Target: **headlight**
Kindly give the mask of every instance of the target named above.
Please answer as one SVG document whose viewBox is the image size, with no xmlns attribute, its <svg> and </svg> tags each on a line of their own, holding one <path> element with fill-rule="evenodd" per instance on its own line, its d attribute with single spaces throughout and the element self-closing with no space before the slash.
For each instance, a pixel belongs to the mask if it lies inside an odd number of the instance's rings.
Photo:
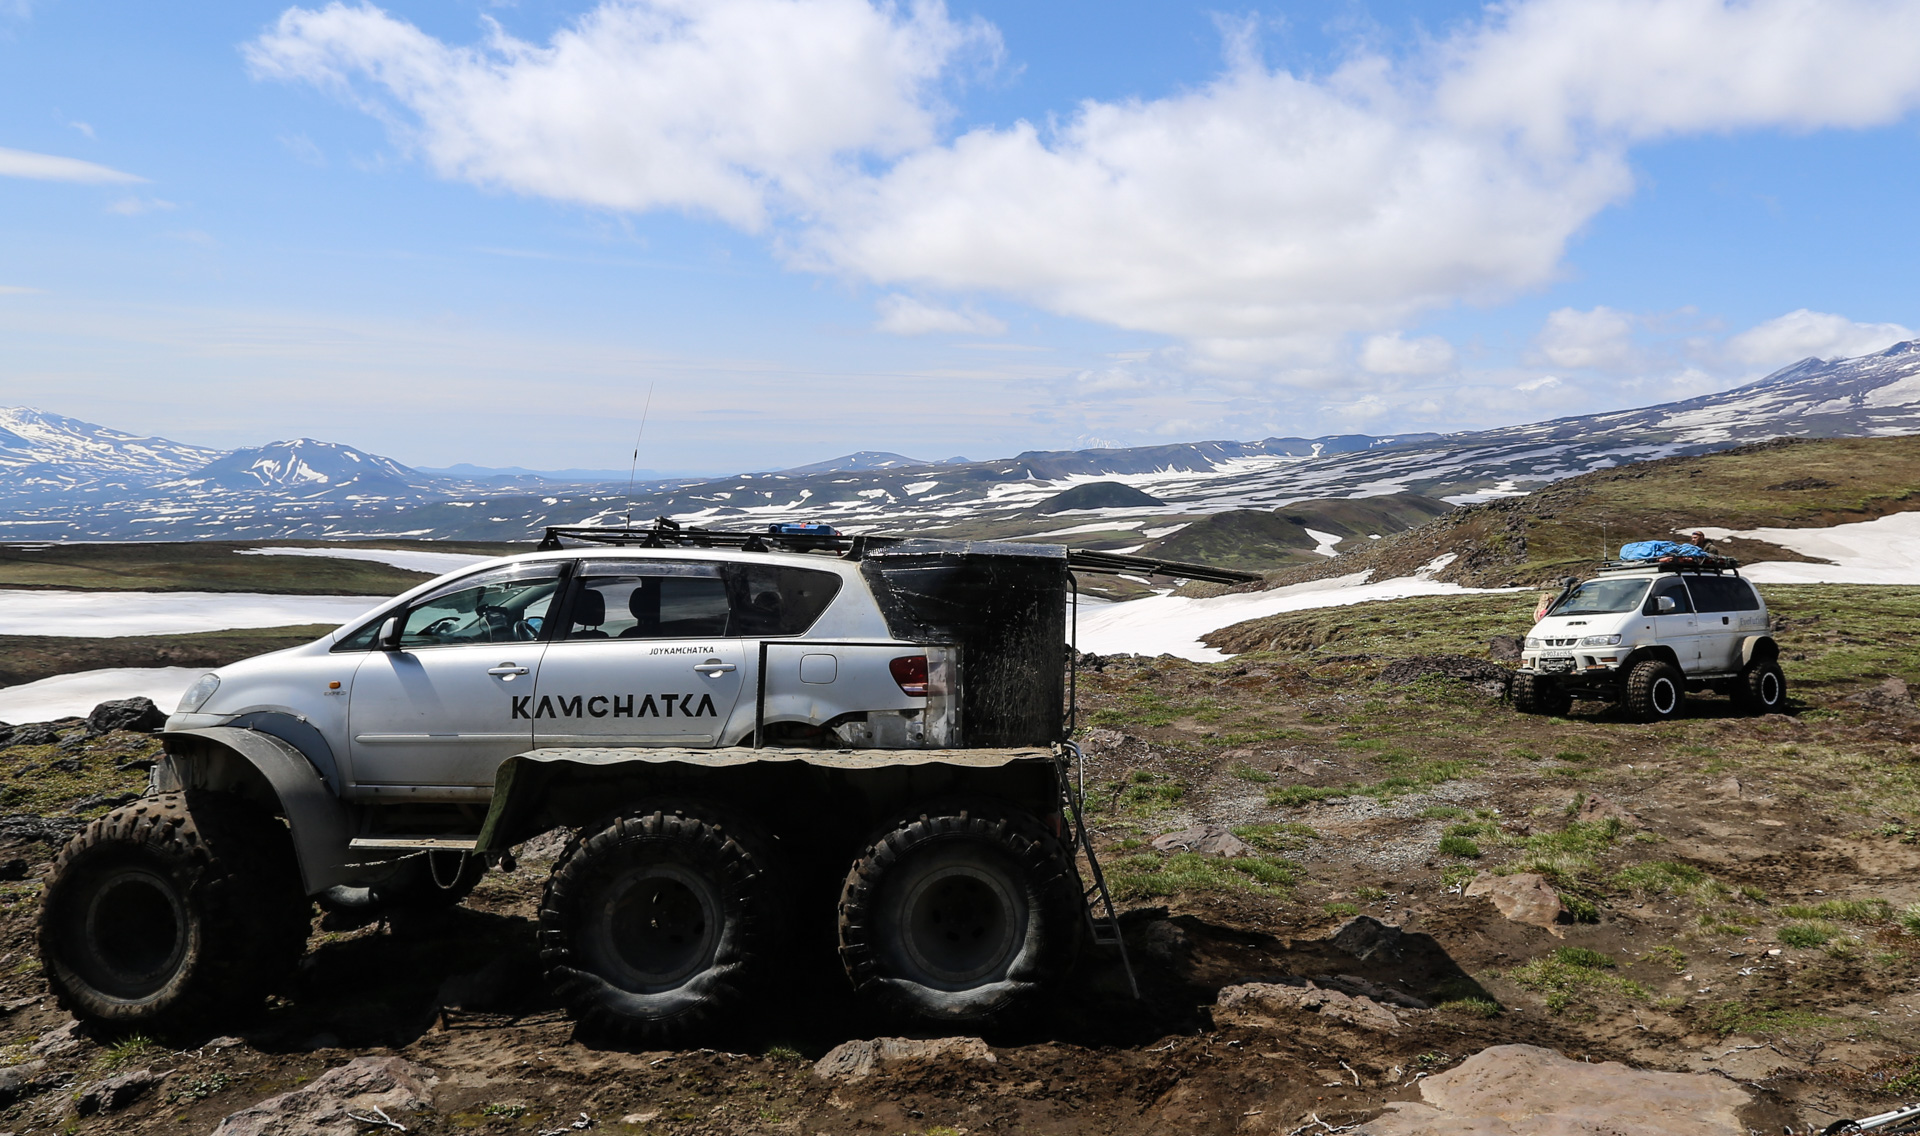
<svg viewBox="0 0 1920 1136">
<path fill-rule="evenodd" d="M 217 675 L 209 673 L 196 680 L 184 693 L 175 711 L 180 714 L 197 712 L 212 696 L 220 686 L 220 680 Z"/>
<path fill-rule="evenodd" d="M 1529 649 L 1536 649 L 1543 646 L 1542 640 L 1536 637 L 1529 636 L 1524 639 L 1524 646 Z"/>
<path fill-rule="evenodd" d="M 1583 637 L 1580 641 L 1580 646 L 1611 646 L 1618 645 L 1623 637 L 1617 633 L 1612 635 L 1596 635 Z"/>
</svg>

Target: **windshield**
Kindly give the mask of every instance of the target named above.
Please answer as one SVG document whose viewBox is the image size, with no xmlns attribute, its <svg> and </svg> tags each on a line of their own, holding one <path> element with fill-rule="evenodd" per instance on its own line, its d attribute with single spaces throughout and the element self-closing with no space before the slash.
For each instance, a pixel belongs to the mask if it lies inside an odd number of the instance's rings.
<svg viewBox="0 0 1920 1136">
<path fill-rule="evenodd" d="M 1581 583 L 1548 614 L 1555 616 L 1589 615 L 1626 612 L 1638 608 L 1650 582 L 1645 578 L 1592 580 Z"/>
</svg>

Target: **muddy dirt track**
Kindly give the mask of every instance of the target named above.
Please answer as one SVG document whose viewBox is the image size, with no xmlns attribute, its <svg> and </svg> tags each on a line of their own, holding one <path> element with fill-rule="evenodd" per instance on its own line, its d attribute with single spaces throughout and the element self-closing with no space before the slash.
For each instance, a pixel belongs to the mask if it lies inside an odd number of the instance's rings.
<svg viewBox="0 0 1920 1136">
<path fill-rule="evenodd" d="M 626 1053 L 577 1036 L 540 977 L 532 919 L 555 843 L 525 848 L 517 871 L 490 873 L 465 907 L 432 917 L 354 927 L 319 918 L 297 982 L 263 1016 L 220 1037 L 149 1039 L 87 1036 L 45 997 L 31 946 L 38 880 L 64 829 L 140 786 L 154 741 L 134 735 L 0 749 L 0 877 L 0 1066 L 0 1132 L 210 1132 L 227 1116 L 359 1057 L 397 1055 L 437 1076 L 424 1107 L 389 1113 L 410 1132 L 904 1133 L 1321 1132 L 1374 1117 L 1386 1101 L 1417 1099 L 1420 1081 L 1489 1046 L 1516 1041 L 1650 1069 L 1719 1074 L 1753 1090 L 1747 1126 L 1774 1133 L 1919 1097 L 1920 943 L 1901 918 L 1920 897 L 1920 716 L 1908 695 L 1864 681 L 1806 693 L 1791 716 L 1744 718 L 1722 699 L 1701 698 L 1682 722 L 1640 726 L 1583 703 L 1569 719 L 1522 719 L 1491 690 L 1401 665 L 1385 683 L 1379 656 L 1213 663 L 1108 660 L 1081 676 L 1090 799 L 1143 997 L 1133 1000 L 1116 954 L 1090 947 L 1070 985 L 1032 1021 L 927 1055 L 880 1059 L 866 1076 L 821 1074 L 814 1063 L 843 1043 L 902 1033 L 850 1001 L 823 933 L 791 960 L 779 998 L 707 1049 Z M 1515 921 L 1470 887 L 1537 876 L 1563 912 L 1544 926 Z M 1251 982 L 1309 988 L 1361 993 L 1360 999 L 1254 1010 L 1216 1008 L 1220 990 Z M 1250 854 L 1228 858 L 1153 848 L 1152 838 L 1200 823 L 1232 830 Z M 393 1131 L 365 1111 L 325 1131 Z M 145 1069 L 124 1098 L 87 1089 Z"/>
</svg>

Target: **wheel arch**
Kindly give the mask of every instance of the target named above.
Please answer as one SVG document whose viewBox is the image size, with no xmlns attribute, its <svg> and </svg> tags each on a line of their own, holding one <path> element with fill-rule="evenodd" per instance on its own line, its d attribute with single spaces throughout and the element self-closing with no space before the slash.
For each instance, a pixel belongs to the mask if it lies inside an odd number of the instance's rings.
<svg viewBox="0 0 1920 1136">
<path fill-rule="evenodd" d="M 1681 665 L 1677 655 L 1671 647 L 1663 644 L 1657 644 L 1634 649 L 1622 662 L 1617 669 L 1623 680 L 1638 663 L 1652 659 L 1664 662 L 1674 667 L 1684 675 L 1685 669 Z"/>
<path fill-rule="evenodd" d="M 1741 644 L 1741 661 L 1743 668 L 1758 662 L 1777 660 L 1779 656 L 1779 649 L 1777 643 L 1770 634 L 1746 637 Z"/>
<path fill-rule="evenodd" d="M 168 732 L 163 737 L 166 753 L 153 772 L 151 789 L 167 793 L 196 789 L 234 793 L 268 808 L 288 822 L 306 892 L 311 895 L 351 879 L 348 862 L 351 833 L 347 810 L 313 760 L 288 740 L 262 730 L 226 726 Z"/>
</svg>

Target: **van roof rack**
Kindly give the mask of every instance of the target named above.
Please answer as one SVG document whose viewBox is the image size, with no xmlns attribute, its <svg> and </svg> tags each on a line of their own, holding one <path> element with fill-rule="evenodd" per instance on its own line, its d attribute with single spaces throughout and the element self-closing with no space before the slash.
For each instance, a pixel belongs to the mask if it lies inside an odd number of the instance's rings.
<svg viewBox="0 0 1920 1136">
<path fill-rule="evenodd" d="M 1729 557 L 1708 555 L 1704 557 L 1671 556 L 1654 559 L 1636 560 L 1616 560 L 1603 562 L 1599 569 L 1601 573 L 1614 573 L 1651 570 L 1676 573 L 1683 572 L 1720 574 L 1729 572 L 1738 575 L 1739 562 Z"/>
<path fill-rule="evenodd" d="M 971 546 L 982 552 L 978 542 L 912 538 L 897 535 L 826 535 L 714 529 L 682 525 L 663 516 L 647 527 L 615 526 L 548 526 L 537 550 L 554 551 L 576 544 L 649 548 L 726 548 L 754 552 L 828 552 L 859 560 L 867 550 L 893 546 L 912 540 L 915 545 L 951 545 L 955 551 L 964 551 Z M 1064 555 L 1071 570 L 1098 574 L 1159 576 L 1230 585 L 1257 583 L 1265 578 L 1258 573 L 1163 559 L 1068 547 Z"/>
</svg>

